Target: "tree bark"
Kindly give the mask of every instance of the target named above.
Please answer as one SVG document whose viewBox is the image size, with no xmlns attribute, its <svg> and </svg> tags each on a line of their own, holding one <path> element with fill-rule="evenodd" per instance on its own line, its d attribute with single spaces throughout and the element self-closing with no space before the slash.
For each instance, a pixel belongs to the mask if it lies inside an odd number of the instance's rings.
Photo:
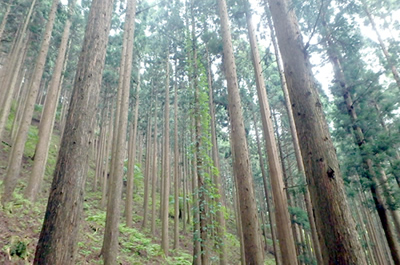
<svg viewBox="0 0 400 265">
<path fill-rule="evenodd" d="M 52 78 L 50 82 L 43 111 L 41 118 L 39 133 L 39 140 L 36 146 L 34 163 L 32 169 L 28 184 L 25 191 L 25 197 L 31 201 L 35 201 L 43 179 L 50 143 L 51 136 L 53 131 L 54 120 L 56 115 L 56 111 L 58 103 L 61 77 L 65 59 L 68 42 L 71 23 L 71 17 L 74 9 L 75 1 L 69 3 L 69 13 L 68 18 L 65 24 L 61 41 Z"/>
<path fill-rule="evenodd" d="M 111 165 L 115 168 L 110 176 L 109 194 L 107 208 L 106 221 L 102 251 L 104 263 L 106 265 L 112 265 L 117 264 L 119 227 L 120 211 L 121 197 L 123 181 L 124 165 L 126 145 L 126 135 L 128 119 L 129 100 L 132 63 L 134 39 L 136 4 L 136 0 L 130 0 L 127 2 L 126 21 L 124 31 L 124 44 L 126 52 L 121 59 L 124 63 L 124 67 L 121 68 L 119 84 L 119 88 L 122 92 L 122 97 L 120 109 L 120 113 L 117 113 L 119 120 L 117 135 L 115 164 Z"/>
<path fill-rule="evenodd" d="M 99 93 L 106 52 L 106 48 L 111 21 L 111 16 L 113 5 L 113 0 L 100 0 L 92 2 L 88 22 L 75 80 L 73 94 L 66 124 L 66 128 L 61 143 L 60 151 L 54 175 L 43 225 L 35 255 L 34 264 L 75 264 L 76 242 L 78 234 L 83 202 L 84 190 L 88 168 L 88 156 L 93 137 L 93 123 L 95 114 L 96 102 L 92 101 Z"/>
<path fill-rule="evenodd" d="M 218 0 L 219 14 L 221 21 L 221 30 L 223 42 L 223 56 L 225 72 L 227 83 L 229 108 L 231 127 L 232 146 L 234 150 L 234 169 L 238 187 L 238 195 L 240 202 L 240 207 L 244 241 L 246 261 L 249 264 L 263 264 L 263 253 L 260 244 L 260 232 L 255 197 L 253 189 L 252 174 L 249 159 L 249 154 L 247 145 L 242 112 L 236 72 L 236 68 L 229 25 L 227 8 L 225 0 Z"/>
<path fill-rule="evenodd" d="M 252 17 L 248 5 L 250 4 L 245 0 L 246 10 L 246 14 L 249 37 L 256 82 L 257 92 L 259 103 L 263 128 L 263 134 L 265 141 L 268 158 L 269 169 L 272 189 L 272 193 L 274 197 L 276 215 L 277 235 L 282 256 L 282 264 L 297 264 L 296 248 L 291 228 L 291 222 L 288 210 L 288 202 L 285 193 L 285 186 L 283 180 L 283 174 L 278 155 L 277 145 L 274 134 L 272 120 L 261 65 L 261 61 L 258 50 L 254 27 L 252 23 Z"/>
<path fill-rule="evenodd" d="M 329 132 L 315 84 L 308 56 L 303 44 L 298 23 L 293 9 L 289 8 L 291 4 L 288 0 L 268 0 L 284 65 L 286 78 L 297 130 L 308 184 L 312 200 L 323 260 L 325 264 L 365 264 L 366 260 L 356 233 L 355 224 L 346 201 L 343 183 L 335 151 Z"/>
<path fill-rule="evenodd" d="M 165 93 L 165 101 L 164 112 L 165 116 L 164 121 L 164 134 L 165 138 L 164 143 L 164 159 L 165 159 L 163 171 L 163 188 L 162 211 L 162 215 L 161 219 L 162 223 L 162 241 L 161 245 L 165 255 L 168 257 L 169 253 L 169 243 L 168 230 L 169 222 L 168 218 L 169 206 L 170 180 L 170 169 L 169 148 L 170 144 L 169 133 L 169 112 L 170 108 L 169 89 L 169 51 L 167 49 L 166 68 Z M 167 48 L 169 49 L 169 44 Z"/>
<path fill-rule="evenodd" d="M 136 95 L 135 109 L 134 120 L 132 125 L 133 129 L 131 130 L 131 134 L 129 140 L 129 149 L 130 151 L 129 156 L 129 160 L 127 176 L 126 200 L 125 205 L 125 214 L 126 224 L 128 228 L 133 226 L 132 220 L 133 206 L 133 198 L 134 178 L 136 158 L 137 143 L 136 138 L 137 140 L 138 118 L 139 111 L 140 79 L 140 72 L 138 75 Z M 156 128 L 155 130 L 155 138 L 156 136 Z"/>
</svg>

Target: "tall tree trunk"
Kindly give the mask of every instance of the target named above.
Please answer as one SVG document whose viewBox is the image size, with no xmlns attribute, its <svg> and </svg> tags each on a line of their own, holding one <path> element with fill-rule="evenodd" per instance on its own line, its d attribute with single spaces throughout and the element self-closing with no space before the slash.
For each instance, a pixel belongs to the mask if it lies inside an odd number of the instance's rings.
<svg viewBox="0 0 400 265">
<path fill-rule="evenodd" d="M 71 23 L 71 18 L 74 9 L 75 1 L 71 1 L 69 5 L 69 16 L 65 24 L 61 41 L 52 78 L 50 82 L 43 111 L 41 118 L 39 133 L 39 140 L 36 147 L 34 162 L 28 184 L 25 191 L 25 197 L 31 201 L 35 200 L 40 188 L 44 174 L 47 157 L 50 145 L 50 140 L 53 130 L 59 95 L 61 77 L 65 59 Z"/>
<path fill-rule="evenodd" d="M 162 241 L 161 245 L 165 255 L 168 257 L 169 253 L 169 243 L 168 230 L 169 222 L 168 218 L 169 206 L 170 180 L 170 169 L 169 148 L 170 144 L 169 133 L 169 112 L 170 108 L 169 89 L 169 50 L 167 50 L 166 67 L 165 93 L 165 101 L 164 112 L 165 116 L 164 121 L 164 136 L 165 136 L 163 152 L 164 152 L 164 159 L 165 159 L 163 171 L 163 187 L 162 209 L 162 215 L 161 219 L 162 223 Z M 169 44 L 166 48 L 169 49 Z"/>
<path fill-rule="evenodd" d="M 219 14 L 221 21 L 221 30 L 223 42 L 224 64 L 228 90 L 228 97 L 231 127 L 232 143 L 234 151 L 234 167 L 235 175 L 239 189 L 238 194 L 240 202 L 241 217 L 243 228 L 246 262 L 249 264 L 263 264 L 263 252 L 260 245 L 260 232 L 257 211 L 253 186 L 251 168 L 249 162 L 249 156 L 245 132 L 236 72 L 236 68 L 229 26 L 227 7 L 225 0 L 218 0 Z"/>
<path fill-rule="evenodd" d="M 286 78 L 293 111 L 302 154 L 303 162 L 313 204 L 317 230 L 319 236 L 322 255 L 325 264 L 365 264 L 366 260 L 356 233 L 355 223 L 351 215 L 344 191 L 344 186 L 335 151 L 329 132 L 315 84 L 308 56 L 303 44 L 297 19 L 289 1 L 285 0 L 268 0 L 284 65 Z"/>
<path fill-rule="evenodd" d="M 44 222 L 36 250 L 34 264 L 75 264 L 76 244 L 81 216 L 86 178 L 88 169 L 88 156 L 93 137 L 93 127 L 96 104 L 93 100 L 99 95 L 103 68 L 105 60 L 106 48 L 111 21 L 111 16 L 113 5 L 113 0 L 99 0 L 93 2 L 90 11 L 83 44 L 74 85 L 73 94 L 66 124 L 66 128 L 62 140 L 46 211 Z"/>
<path fill-rule="evenodd" d="M 225 234 L 226 229 L 224 213 L 222 208 L 224 203 L 224 195 L 222 187 L 220 172 L 221 171 L 219 159 L 218 146 L 216 132 L 215 112 L 215 108 L 213 100 L 213 88 L 211 66 L 209 55 L 207 47 L 206 46 L 207 66 L 207 70 L 209 93 L 209 104 L 210 120 L 211 134 L 212 152 L 212 156 L 215 168 L 217 169 L 217 173 L 213 174 L 214 182 L 219 194 L 215 200 L 216 204 L 219 205 L 216 212 L 218 225 L 217 229 L 218 239 L 218 244 L 220 253 L 219 255 L 220 261 L 220 265 L 226 265 L 227 263 L 226 245 Z"/>
<path fill-rule="evenodd" d="M 145 228 L 147 223 L 148 215 L 149 193 L 149 185 L 152 172 L 151 168 L 152 158 L 152 132 L 152 116 L 151 111 L 152 107 L 151 105 L 150 110 L 148 117 L 147 139 L 146 144 L 146 160 L 145 164 L 144 181 L 144 187 L 143 208 L 143 217 L 142 228 Z"/>
<path fill-rule="evenodd" d="M 262 71 L 260 58 L 253 23 L 247 0 L 245 2 L 247 23 L 253 64 L 255 75 L 257 91 L 259 101 L 263 130 L 263 134 L 265 141 L 269 167 L 268 168 L 270 173 L 272 192 L 274 198 L 276 215 L 277 235 L 282 256 L 282 264 L 297 264 L 296 248 L 291 228 L 291 223 L 288 208 L 288 203 L 285 194 L 282 169 L 279 160 L 277 146 L 274 134 L 273 125 L 263 76 Z"/>
<path fill-rule="evenodd" d="M 268 8 L 266 8 L 268 23 L 269 28 L 271 33 L 271 37 L 275 53 L 276 61 L 278 66 L 282 89 L 284 94 L 285 100 L 285 106 L 287 110 L 290 125 L 290 129 L 297 163 L 298 170 L 304 179 L 305 177 L 305 171 L 301 154 L 299 142 L 292 109 L 291 107 L 291 103 L 284 73 L 284 67 L 282 64 L 281 58 L 277 41 Z M 304 192 L 304 200 L 306 205 L 308 218 L 309 219 L 311 234 L 313 245 L 313 250 L 315 254 L 317 260 L 317 264 L 323 264 L 322 256 L 319 242 L 317 232 L 313 211 L 313 208 L 309 191 L 309 187 L 307 186 Z"/>
<path fill-rule="evenodd" d="M 139 104 L 140 86 L 140 72 L 138 75 L 136 95 L 134 118 L 132 125 L 133 129 L 131 130 L 131 134 L 129 140 L 129 149 L 130 151 L 129 156 L 129 160 L 127 176 L 126 200 L 125 205 L 125 214 L 126 224 L 128 228 L 133 226 L 132 220 L 133 204 L 133 198 L 134 178 L 136 158 L 137 133 L 138 125 Z M 155 138 L 156 136 L 156 128 L 155 130 Z"/>
<path fill-rule="evenodd" d="M 153 159 L 153 163 L 152 167 L 153 171 L 152 186 L 152 195 L 151 193 L 152 201 L 152 211 L 151 228 L 151 232 L 154 238 L 155 236 L 156 238 L 156 200 L 157 178 L 158 174 L 157 165 L 157 153 L 158 135 L 157 128 L 158 130 L 157 121 L 158 114 L 157 111 L 157 94 L 156 92 L 155 99 L 155 112 L 154 117 L 155 115 L 154 136 L 154 140 Z"/>
<path fill-rule="evenodd" d="M 17 184 L 20 172 L 23 154 L 25 145 L 34 110 L 35 102 L 44 70 L 45 63 L 50 43 L 52 31 L 56 15 L 58 0 L 53 0 L 45 30 L 39 54 L 36 60 L 35 67 L 29 87 L 29 94 L 25 104 L 21 123 L 18 129 L 16 137 L 11 149 L 7 171 L 4 181 L 4 192 L 2 198 L 3 205 L 12 198 L 12 195 Z"/>
<path fill-rule="evenodd" d="M 257 147 L 261 172 L 263 180 L 263 185 L 265 197 L 269 219 L 271 234 L 272 240 L 275 259 L 277 265 L 278 265 L 282 264 L 281 255 L 278 250 L 277 243 L 272 215 L 272 209 L 269 192 L 268 189 L 267 176 L 265 168 L 264 161 L 262 156 L 261 143 L 259 135 L 257 121 L 254 112 L 253 113 L 253 119 L 256 138 Z"/>
<path fill-rule="evenodd" d="M 123 54 L 121 60 L 125 61 L 121 69 L 119 83 L 119 88 L 122 92 L 122 99 L 120 109 L 120 113 L 115 113 L 119 117 L 119 121 L 117 133 L 116 152 L 115 164 L 111 165 L 115 168 L 110 176 L 106 220 L 102 250 L 104 265 L 112 265 L 117 264 L 119 227 L 120 211 L 121 197 L 123 181 L 124 164 L 126 145 L 126 135 L 128 119 L 129 100 L 132 63 L 134 39 L 136 4 L 136 0 L 130 0 L 127 2 L 126 21 L 124 31 L 124 46 L 126 46 L 126 54 Z"/>
<path fill-rule="evenodd" d="M 174 90 L 174 244 L 172 248 L 177 249 L 179 245 L 179 203 L 180 205 L 179 196 L 180 189 L 179 166 L 179 160 L 178 137 L 178 96 L 177 89 L 178 91 L 177 78 L 177 61 L 175 61 L 175 80 L 174 85 L 175 89 Z"/>
</svg>

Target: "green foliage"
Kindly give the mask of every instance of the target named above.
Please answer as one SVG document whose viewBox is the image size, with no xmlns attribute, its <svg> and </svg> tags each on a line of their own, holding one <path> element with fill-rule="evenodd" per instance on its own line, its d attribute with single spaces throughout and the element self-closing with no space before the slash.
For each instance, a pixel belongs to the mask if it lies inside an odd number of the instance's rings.
<svg viewBox="0 0 400 265">
<path fill-rule="evenodd" d="M 310 228 L 307 212 L 302 209 L 303 208 L 295 207 L 289 207 L 288 209 L 290 214 L 293 215 L 294 219 L 293 217 L 292 222 L 300 225 L 306 229 L 307 230 L 311 229 Z"/>
</svg>

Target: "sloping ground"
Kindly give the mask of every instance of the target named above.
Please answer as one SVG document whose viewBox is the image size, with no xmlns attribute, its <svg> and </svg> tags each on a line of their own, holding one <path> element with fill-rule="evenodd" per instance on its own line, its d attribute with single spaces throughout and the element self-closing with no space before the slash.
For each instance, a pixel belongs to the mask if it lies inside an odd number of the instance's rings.
<svg viewBox="0 0 400 265">
<path fill-rule="evenodd" d="M 45 177 L 41 193 L 36 203 L 31 203 L 23 198 L 23 194 L 32 164 L 32 158 L 37 138 L 37 122 L 31 126 L 25 150 L 20 179 L 11 203 L 4 208 L 0 207 L 0 264 L 32 264 L 36 245 L 38 240 L 45 211 L 52 173 L 56 160 L 59 137 L 56 130 L 52 138 L 51 149 L 49 154 Z M 141 229 L 143 210 L 143 177 L 137 176 L 135 182 L 137 190 L 134 199 L 134 228 L 128 228 L 122 223 L 120 227 L 120 237 L 119 264 L 192 264 L 192 235 L 189 227 L 186 234 L 181 233 L 179 250 L 170 250 L 170 257 L 166 258 L 160 248 L 161 236 L 152 239 L 149 228 Z M 101 193 L 90 191 L 94 172 L 92 167 L 89 172 L 84 205 L 84 212 L 81 223 L 76 264 L 103 264 L 102 257 L 99 256 L 102 244 L 106 215 L 104 209 L 100 209 Z M 234 235 L 227 233 L 228 240 L 227 244 L 229 264 L 239 264 L 239 243 Z M 6 172 L 8 157 L 10 149 L 10 139 L 6 138 L 0 145 L 0 185 Z M 170 217 L 170 245 L 172 248 L 173 222 L 173 217 Z M 161 222 L 157 219 L 157 235 L 160 235 Z M 213 265 L 218 263 L 216 257 L 211 259 Z M 8 131 L 11 127 L 11 122 L 9 122 Z M 232 227 L 227 231 L 234 231 Z M 159 208 L 159 201 L 156 206 Z"/>
</svg>

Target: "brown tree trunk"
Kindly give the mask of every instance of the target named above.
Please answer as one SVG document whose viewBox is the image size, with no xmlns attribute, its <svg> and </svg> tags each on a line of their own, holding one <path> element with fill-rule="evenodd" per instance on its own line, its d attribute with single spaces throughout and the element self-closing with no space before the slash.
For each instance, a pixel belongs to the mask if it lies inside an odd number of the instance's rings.
<svg viewBox="0 0 400 265">
<path fill-rule="evenodd" d="M 180 205 L 179 196 L 180 189 L 179 166 L 179 160 L 178 137 L 178 96 L 177 89 L 178 91 L 177 78 L 177 61 L 175 61 L 175 80 L 174 85 L 175 89 L 174 90 L 174 244 L 172 248 L 177 249 L 179 245 L 179 203 Z"/>
<path fill-rule="evenodd" d="M 88 155 L 93 137 L 93 125 L 96 103 L 91 100 L 99 95 L 102 73 L 104 65 L 113 5 L 113 0 L 99 0 L 93 2 L 90 12 L 74 85 L 73 95 L 59 154 L 42 230 L 36 250 L 34 264 L 75 264 L 76 242 L 78 234 L 83 202 L 84 190 L 88 168 Z"/>
<path fill-rule="evenodd" d="M 282 258 L 282 264 L 297 264 L 297 259 L 295 243 L 291 228 L 291 223 L 288 208 L 288 203 L 285 194 L 282 169 L 279 160 L 277 146 L 274 134 L 272 120 L 263 76 L 262 72 L 261 61 L 259 54 L 254 28 L 252 22 L 252 17 L 248 5 L 250 4 L 245 0 L 246 10 L 246 14 L 249 38 L 252 56 L 252 60 L 255 73 L 257 92 L 260 107 L 261 117 L 263 128 L 263 134 L 265 141 L 268 160 L 272 191 L 275 203 L 277 232 Z"/>
<path fill-rule="evenodd" d="M 39 133 L 39 140 L 36 146 L 34 163 L 32 169 L 28 184 L 25 191 L 25 197 L 34 202 L 39 191 L 42 182 L 46 164 L 48 152 L 49 151 L 51 135 L 52 135 L 58 102 L 61 77 L 65 59 L 71 23 L 70 17 L 72 14 L 74 9 L 75 1 L 71 1 L 69 5 L 69 17 L 65 23 L 64 30 L 61 41 L 52 78 L 50 82 L 46 98 L 46 102 L 43 109 L 43 114 L 41 118 Z"/>
<path fill-rule="evenodd" d="M 325 264 L 365 264 L 366 260 L 360 244 L 358 240 L 354 221 L 351 215 L 346 199 L 343 182 L 334 148 L 316 88 L 308 56 L 303 44 L 297 19 L 289 1 L 285 0 L 268 0 L 284 65 L 286 78 L 293 111 L 302 154 L 303 162 L 313 204 L 317 230 L 319 236 L 322 255 Z"/>
<path fill-rule="evenodd" d="M 287 110 L 290 125 L 290 129 L 294 148 L 297 165 L 299 173 L 303 175 L 303 178 L 305 178 L 305 171 L 301 154 L 297 132 L 291 107 L 291 104 L 287 86 L 284 74 L 284 68 L 282 64 L 280 53 L 273 26 L 271 19 L 270 14 L 267 14 L 268 24 L 271 33 L 271 37 L 275 52 L 276 60 L 278 66 L 282 89 L 284 93 L 285 101 L 285 106 Z M 308 185 L 304 193 L 304 200 L 306 205 L 310 226 L 311 234 L 313 245 L 313 250 L 315 254 L 317 260 L 317 264 L 323 264 L 320 246 L 317 233 L 311 200 Z M 268 8 L 266 8 L 266 12 L 270 13 L 269 12 Z"/>
<path fill-rule="evenodd" d="M 209 93 L 209 104 L 210 120 L 211 134 L 212 152 L 212 156 L 215 168 L 217 169 L 217 173 L 213 175 L 214 182 L 219 194 L 215 200 L 216 204 L 219 205 L 216 212 L 218 225 L 217 229 L 218 237 L 219 255 L 220 261 L 220 265 L 227 265 L 226 243 L 225 236 L 226 229 L 224 213 L 222 207 L 224 204 L 224 193 L 222 187 L 220 173 L 221 170 L 220 167 L 217 138 L 216 133 L 215 110 L 213 99 L 213 89 L 212 78 L 211 65 L 208 50 L 206 46 L 207 66 L 207 70 Z"/>
<path fill-rule="evenodd" d="M 158 115 L 157 110 L 157 95 L 156 93 L 155 100 L 155 112 L 154 117 L 155 115 L 154 136 L 154 140 L 153 159 L 153 163 L 152 167 L 153 171 L 152 186 L 152 195 L 151 193 L 152 201 L 152 211 L 151 228 L 151 232 L 154 238 L 156 235 L 156 202 L 157 178 L 158 174 L 157 165 L 157 147 L 158 143 L 157 138 L 158 140 L 157 123 L 157 119 Z"/>
<path fill-rule="evenodd" d="M 146 160 L 145 164 L 144 181 L 144 187 L 143 208 L 143 217 L 142 228 L 145 228 L 147 223 L 148 215 L 149 193 L 149 185 L 152 172 L 151 168 L 152 156 L 152 138 L 151 134 L 152 128 L 152 116 L 151 111 L 152 107 L 151 105 L 150 110 L 148 117 L 147 139 L 146 144 Z"/>
<path fill-rule="evenodd" d="M 264 190 L 265 198 L 269 220 L 271 233 L 271 237 L 273 245 L 274 254 L 276 263 L 278 265 L 282 264 L 281 255 L 279 250 L 277 246 L 277 241 L 275 233 L 274 225 L 272 215 L 272 209 L 269 192 L 268 189 L 267 176 L 263 159 L 262 154 L 260 139 L 258 129 L 257 121 L 254 112 L 253 113 L 253 119 L 256 138 L 256 140 L 260 166 L 263 180 L 263 186 Z"/>
<path fill-rule="evenodd" d="M 137 140 L 136 142 L 137 136 L 139 107 L 140 83 L 140 72 L 138 75 L 136 95 L 135 110 L 134 115 L 134 120 L 132 125 L 133 129 L 131 129 L 131 134 L 129 140 L 129 160 L 127 176 L 126 200 L 125 205 L 125 215 L 126 223 L 127 227 L 132 227 L 133 225 L 132 221 L 133 203 L 134 176 L 135 166 L 136 160 Z M 156 128 L 155 130 L 155 138 L 156 136 Z"/>
<path fill-rule="evenodd" d="M 166 67 L 166 73 L 165 96 L 165 107 L 164 112 L 165 116 L 164 121 L 164 134 L 165 138 L 164 143 L 164 159 L 165 159 L 163 171 L 163 187 L 162 206 L 161 204 L 162 211 L 162 215 L 161 219 L 162 223 L 162 241 L 161 246 L 164 253 L 168 258 L 169 252 L 169 243 L 168 230 L 169 222 L 168 218 L 169 206 L 170 180 L 170 169 L 169 148 L 170 144 L 169 133 L 169 112 L 170 108 L 169 91 L 169 50 L 167 50 Z"/>
<path fill-rule="evenodd" d="M 252 174 L 249 162 L 249 156 L 245 132 L 236 72 L 236 68 L 229 26 L 227 7 L 225 0 L 218 0 L 219 14 L 221 21 L 221 29 L 223 44 L 225 74 L 227 83 L 229 108 L 231 127 L 232 146 L 234 150 L 234 170 L 238 188 L 238 195 L 240 202 L 240 207 L 244 241 L 246 261 L 249 264 L 263 264 L 263 252 L 260 245 L 260 233 L 255 197 L 253 189 Z"/>
<path fill-rule="evenodd" d="M 114 168 L 110 176 L 106 220 L 102 250 L 101 251 L 105 265 L 112 265 L 117 264 L 119 227 L 121 196 L 122 191 L 124 166 L 126 143 L 126 135 L 128 119 L 130 86 L 131 76 L 134 39 L 136 4 L 136 0 L 130 0 L 127 2 L 126 21 L 124 31 L 124 44 L 126 53 L 123 54 L 121 61 L 124 61 L 120 71 L 119 88 L 122 92 L 122 99 L 119 113 L 116 113 L 117 117 L 119 116 L 119 120 L 117 132 L 117 141 L 115 142 L 116 150 L 115 164 L 111 164 Z"/>
</svg>

